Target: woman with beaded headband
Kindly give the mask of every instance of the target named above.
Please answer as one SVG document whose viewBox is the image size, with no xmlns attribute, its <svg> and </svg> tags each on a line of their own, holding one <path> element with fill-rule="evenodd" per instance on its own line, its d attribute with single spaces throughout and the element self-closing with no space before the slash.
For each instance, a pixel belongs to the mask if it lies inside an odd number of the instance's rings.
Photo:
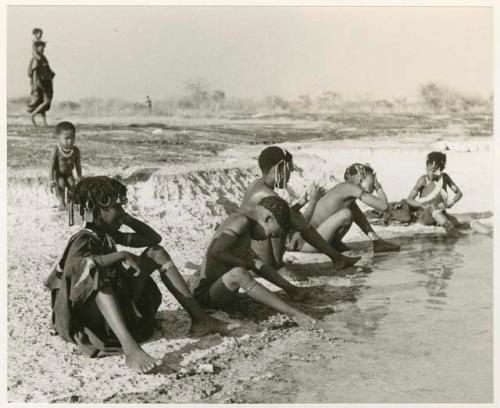
<svg viewBox="0 0 500 408">
<path fill-rule="evenodd" d="M 55 329 L 64 340 L 78 344 L 83 352 L 93 358 L 115 353 L 124 353 L 126 365 L 143 373 L 155 367 L 157 361 L 143 350 L 138 343 L 150 337 L 155 325 L 155 315 L 161 303 L 161 293 L 151 275 L 155 270 L 159 271 L 162 282 L 190 315 L 192 322 L 190 332 L 194 337 L 216 332 L 224 333 L 231 329 L 228 324 L 211 317 L 202 310 L 192 295 L 168 253 L 160 246 L 161 236 L 148 225 L 125 212 L 123 205 L 127 202 L 126 187 L 117 181 L 105 176 L 84 178 L 75 187 L 73 202 L 85 223 L 83 229 L 71 237 L 61 259 L 45 283 L 52 292 L 52 318 Z M 127 247 L 146 248 L 139 257 L 128 251 L 117 251 L 116 244 Z M 129 226 L 134 232 L 120 232 L 121 225 Z"/>
<path fill-rule="evenodd" d="M 341 252 L 351 249 L 343 243 L 342 239 L 349 230 L 354 221 L 360 228 L 372 241 L 375 252 L 392 251 L 398 251 L 399 247 L 383 240 L 376 234 L 366 217 L 356 203 L 357 198 L 368 206 L 384 212 L 388 207 L 388 201 L 384 191 L 376 176 L 375 172 L 369 164 L 354 163 L 345 170 L 344 177 L 345 181 L 334 186 L 320 199 L 315 209 L 312 219 L 312 225 L 317 228 L 318 233 L 337 250 Z M 304 252 L 317 252 L 314 248 L 296 234 L 292 239 L 290 245 L 292 249 Z M 376 195 L 372 194 L 375 190 Z"/>
<path fill-rule="evenodd" d="M 258 159 L 258 163 L 263 175 L 248 187 L 241 205 L 242 208 L 253 208 L 266 196 L 278 196 L 275 189 L 285 189 L 294 168 L 292 153 L 278 146 L 269 146 L 262 151 Z M 344 268 L 352 265 L 360 259 L 360 257 L 347 257 L 340 254 L 327 243 L 323 239 L 309 223 L 309 219 L 317 203 L 323 192 L 314 184 L 309 191 L 309 197 L 292 206 L 291 207 L 291 230 L 299 232 L 304 239 L 320 251 L 330 257 L 335 268 Z M 257 257 L 270 267 L 274 269 L 280 269 L 284 267 L 283 258 L 286 242 L 286 237 L 280 238 L 270 238 L 263 241 L 252 241 L 252 248 Z M 302 216 L 299 209 L 307 203 L 309 199 L 309 204 Z"/>
</svg>

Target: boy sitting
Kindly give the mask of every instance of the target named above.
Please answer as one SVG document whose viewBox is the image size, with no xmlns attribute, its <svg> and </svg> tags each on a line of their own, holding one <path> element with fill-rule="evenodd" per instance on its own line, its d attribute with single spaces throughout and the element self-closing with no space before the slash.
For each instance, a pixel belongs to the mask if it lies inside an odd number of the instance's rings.
<svg viewBox="0 0 500 408">
<path fill-rule="evenodd" d="M 381 239 L 375 232 L 364 214 L 356 203 L 357 199 L 373 208 L 384 211 L 388 208 L 388 201 L 386 195 L 373 170 L 369 165 L 355 163 L 347 168 L 344 175 L 345 182 L 341 182 L 329 190 L 319 201 L 313 214 L 311 223 L 322 237 L 340 253 L 351 249 L 341 241 L 354 221 L 373 243 L 374 252 L 397 251 L 399 247 Z M 315 248 L 302 240 L 296 233 L 292 238 L 290 245 L 291 249 L 303 252 L 315 252 Z M 376 195 L 372 195 L 375 190 Z"/>
<path fill-rule="evenodd" d="M 60 204 L 59 209 L 64 210 L 67 204 L 65 194 L 66 188 L 70 193 L 75 185 L 75 180 L 73 176 L 73 169 L 76 169 L 78 181 L 82 178 L 80 149 L 74 145 L 75 141 L 75 134 L 76 130 L 74 125 L 70 122 L 61 122 L 56 125 L 55 132 L 59 144 L 53 149 L 50 161 L 49 177 L 50 183 L 49 185 L 51 192 L 55 192 Z"/>
<path fill-rule="evenodd" d="M 231 214 L 217 229 L 208 246 L 200 272 L 199 282 L 195 283 L 194 296 L 201 304 L 212 308 L 223 309 L 233 304 L 240 288 L 256 301 L 287 315 L 299 325 L 304 326 L 312 326 L 315 320 L 289 305 L 273 292 L 264 287 L 254 279 L 253 272 L 258 275 L 283 289 L 295 300 L 301 300 L 306 292 L 291 284 L 273 269 L 259 260 L 255 260 L 251 248 L 251 240 L 263 240 L 273 237 L 281 237 L 285 235 L 290 226 L 290 211 L 286 201 L 273 195 L 264 198 L 254 207 Z"/>
</svg>

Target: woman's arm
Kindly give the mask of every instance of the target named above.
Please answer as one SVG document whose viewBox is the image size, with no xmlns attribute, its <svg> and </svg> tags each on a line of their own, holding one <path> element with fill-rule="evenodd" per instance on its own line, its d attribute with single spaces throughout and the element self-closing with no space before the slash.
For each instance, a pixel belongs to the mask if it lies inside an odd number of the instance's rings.
<svg viewBox="0 0 500 408">
<path fill-rule="evenodd" d="M 141 272 L 140 267 L 140 257 L 127 251 L 118 251 L 110 254 L 94 256 L 93 259 L 96 264 L 103 267 L 107 267 L 115 264 L 118 262 L 124 262 L 128 264 L 131 268 L 135 270 L 134 276 L 138 276 Z"/>
<path fill-rule="evenodd" d="M 450 208 L 460 200 L 462 199 L 463 195 L 462 191 L 461 190 L 453 181 L 449 175 L 445 173 L 444 178 L 445 176 L 445 181 L 452 191 L 453 191 L 454 195 L 453 199 L 447 203 L 447 207 Z"/>
<path fill-rule="evenodd" d="M 364 203 L 373 208 L 380 211 L 386 211 L 388 208 L 388 201 L 386 195 L 381 186 L 375 179 L 376 184 L 375 185 L 376 196 L 367 192 L 363 190 L 357 185 L 349 184 L 348 186 L 350 190 L 350 195 L 360 200 Z"/>
<path fill-rule="evenodd" d="M 316 206 L 319 201 L 325 194 L 325 190 L 315 184 L 313 184 L 310 189 L 308 194 L 310 201 L 303 214 L 303 217 L 307 225 L 309 226 L 312 220 Z"/>
<path fill-rule="evenodd" d="M 123 224 L 134 230 L 134 233 L 125 233 L 118 231 L 110 235 L 114 238 L 117 243 L 126 246 L 138 248 L 147 247 L 157 245 L 161 242 L 162 239 L 160 235 L 145 223 L 135 218 L 128 214 L 127 213 L 122 221 Z"/>
<path fill-rule="evenodd" d="M 410 207 L 419 208 L 423 208 L 425 205 L 415 200 L 420 191 L 423 186 L 423 184 L 424 176 L 418 179 L 414 187 L 411 191 L 406 201 Z"/>
<path fill-rule="evenodd" d="M 217 261 L 226 265 L 236 267 L 244 267 L 251 270 L 255 269 L 255 262 L 252 257 L 242 258 L 233 254 L 231 249 L 236 243 L 240 237 L 232 230 L 223 231 L 219 236 L 215 238 L 210 247 L 209 254 Z"/>
<path fill-rule="evenodd" d="M 93 257 L 94 260 L 99 266 L 106 267 L 116 264 L 118 262 L 124 261 L 128 256 L 132 255 L 130 252 L 126 251 L 117 251 L 119 252 L 114 252 L 109 254 L 103 255 L 97 255 Z"/>
</svg>

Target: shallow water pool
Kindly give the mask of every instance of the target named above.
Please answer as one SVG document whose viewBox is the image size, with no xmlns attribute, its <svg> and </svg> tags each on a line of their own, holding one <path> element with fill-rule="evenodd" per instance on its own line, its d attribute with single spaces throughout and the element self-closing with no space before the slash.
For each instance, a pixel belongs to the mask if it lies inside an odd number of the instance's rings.
<svg viewBox="0 0 500 408">
<path fill-rule="evenodd" d="M 379 254 L 363 261 L 372 270 L 351 280 L 352 284 L 361 285 L 356 301 L 343 305 L 338 312 L 325 316 L 326 331 L 338 340 L 334 342 L 312 341 L 294 345 L 289 351 L 294 356 L 315 354 L 321 356 L 317 361 L 290 360 L 276 371 L 281 379 L 291 385 L 284 394 L 269 394 L 268 402 L 323 402 L 402 403 L 417 402 L 484 403 L 493 401 L 493 240 L 488 237 L 472 235 L 452 243 L 440 237 L 403 241 L 401 253 Z M 251 401 L 255 391 L 250 387 L 247 395 Z"/>
</svg>

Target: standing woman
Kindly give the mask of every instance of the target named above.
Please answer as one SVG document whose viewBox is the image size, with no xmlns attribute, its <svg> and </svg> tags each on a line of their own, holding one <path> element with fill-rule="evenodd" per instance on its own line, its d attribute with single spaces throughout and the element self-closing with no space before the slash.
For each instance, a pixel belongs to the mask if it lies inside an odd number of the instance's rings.
<svg viewBox="0 0 500 408">
<path fill-rule="evenodd" d="M 33 44 L 33 55 L 28 68 L 28 76 L 30 77 L 31 91 L 31 96 L 28 105 L 28 111 L 31 115 L 31 120 L 34 126 L 37 126 L 35 119 L 36 114 L 41 114 L 45 126 L 47 126 L 46 113 L 50 108 L 53 97 L 53 79 L 55 74 L 50 67 L 47 59 L 44 54 L 44 51 L 46 43 L 41 40 L 36 40 Z"/>
</svg>

